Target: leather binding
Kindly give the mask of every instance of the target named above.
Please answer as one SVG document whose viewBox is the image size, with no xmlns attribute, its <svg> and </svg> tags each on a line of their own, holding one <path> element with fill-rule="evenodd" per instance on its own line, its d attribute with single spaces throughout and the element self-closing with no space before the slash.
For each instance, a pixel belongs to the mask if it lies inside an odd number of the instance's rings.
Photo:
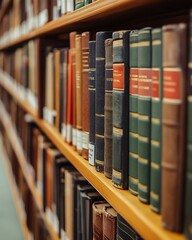
<svg viewBox="0 0 192 240">
<path fill-rule="evenodd" d="M 117 214 L 117 238 L 115 239 L 120 240 L 124 239 L 129 240 L 142 240 L 142 237 L 132 228 L 120 214 Z"/>
<path fill-rule="evenodd" d="M 88 153 L 89 135 L 89 109 L 88 111 L 89 105 L 89 34 L 90 36 L 89 32 L 85 32 L 81 34 L 82 38 L 82 132 L 82 154 L 83 158 L 88 159 Z"/>
<path fill-rule="evenodd" d="M 65 52 L 65 58 L 66 60 L 68 56 L 68 61 L 65 61 L 65 79 L 66 79 L 65 83 L 68 83 L 64 85 L 64 90 L 66 87 L 67 84 L 68 93 L 67 91 L 67 107 L 66 105 L 67 113 L 67 131 L 66 129 L 67 134 L 66 139 L 69 144 L 72 144 L 72 134 L 73 116 L 73 77 L 72 60 L 72 53 L 71 48 L 68 52 L 68 49 L 66 54 Z M 64 103 L 65 105 L 65 100 Z"/>
<path fill-rule="evenodd" d="M 162 130 L 163 128 L 162 139 L 163 144 L 162 147 L 163 150 L 162 155 L 162 222 L 164 227 L 173 231 L 180 232 L 183 228 L 183 215 L 184 173 L 186 148 L 186 90 L 187 86 L 186 81 L 186 63 L 187 57 L 186 24 L 182 23 L 180 24 L 167 25 L 163 26 L 163 101 Z"/>
<path fill-rule="evenodd" d="M 119 188 L 124 189 L 128 189 L 128 155 L 129 151 L 128 136 L 128 129 L 129 123 L 128 114 L 129 110 L 128 103 L 128 99 L 129 83 L 128 85 L 129 73 L 129 31 L 118 31 L 113 33 L 113 135 L 112 158 L 112 181 L 113 185 Z"/>
<path fill-rule="evenodd" d="M 103 217 L 103 240 L 116 240 L 117 228 L 117 213 L 115 209 L 113 207 L 109 206 L 105 206 L 104 208 Z"/>
<path fill-rule="evenodd" d="M 96 69 L 95 84 L 96 88 L 95 95 L 95 167 L 97 171 L 102 172 L 104 171 L 104 115 L 105 85 L 105 41 L 106 39 L 111 37 L 112 32 L 97 32 L 96 35 Z"/>
<path fill-rule="evenodd" d="M 60 49 L 54 49 L 54 64 L 55 62 L 54 69 L 54 77 L 55 85 L 54 90 L 55 88 L 55 95 L 54 93 L 55 99 L 55 109 L 56 113 L 55 122 L 55 127 L 58 129 L 56 130 L 61 130 L 59 129 L 60 125 L 60 98 L 61 98 L 60 94 L 61 84 L 60 86 L 61 81 L 60 76 L 60 58 L 61 52 L 60 54 Z"/>
<path fill-rule="evenodd" d="M 152 30 L 152 82 L 151 93 L 152 97 L 151 102 L 151 156 L 150 191 L 150 201 L 151 209 L 156 212 L 160 214 L 161 204 L 161 170 L 162 148 L 162 140 L 161 142 L 162 136 L 162 90 L 163 86 L 162 75 L 162 28 L 157 28 Z"/>
<path fill-rule="evenodd" d="M 87 192 L 85 191 L 80 193 L 81 214 L 81 226 L 82 236 L 82 240 L 86 240 L 93 239 L 93 230 L 92 213 L 92 205 L 95 201 L 99 201 L 104 199 L 103 198 L 98 192 L 94 191 L 89 191 Z"/>
<path fill-rule="evenodd" d="M 38 145 L 37 146 L 38 141 L 38 137 L 40 133 L 39 129 L 38 128 L 34 128 L 33 131 L 33 156 L 32 165 L 34 170 L 35 176 L 35 181 L 37 181 L 37 163 L 38 165 L 37 159 Z"/>
<path fill-rule="evenodd" d="M 113 52 L 113 39 L 111 38 L 105 40 L 105 60 L 106 58 L 105 65 L 105 104 L 104 113 L 105 117 L 104 132 L 104 173 L 106 177 L 111 178 L 112 176 L 112 124 L 113 126 L 112 119 L 112 99 L 113 79 L 113 58 L 112 54 Z"/>
<path fill-rule="evenodd" d="M 88 183 L 84 185 L 80 184 L 77 185 L 77 240 L 81 240 L 82 238 L 81 222 L 81 207 L 80 198 L 81 192 L 86 192 L 84 191 L 88 192 L 95 191 L 95 189 L 87 182 Z"/>
<path fill-rule="evenodd" d="M 130 32 L 130 69 L 129 90 L 129 190 L 132 194 L 137 195 L 138 193 L 138 30 L 134 30 Z"/>
<path fill-rule="evenodd" d="M 138 54 L 138 69 L 139 67 L 138 74 L 139 77 L 138 82 L 138 198 L 144 203 L 149 204 L 150 198 L 149 200 L 150 194 L 150 149 L 151 141 L 150 143 L 151 129 L 151 81 L 152 83 L 151 74 L 152 55 L 151 36 L 151 28 L 144 28 L 139 30 L 138 43 L 139 41 Z"/>
<path fill-rule="evenodd" d="M 95 165 L 95 71 L 96 73 L 95 64 L 96 60 L 95 57 L 96 45 L 96 41 L 89 41 L 89 164 L 94 165 Z"/>
<path fill-rule="evenodd" d="M 98 240 L 103 239 L 103 218 L 104 208 L 107 206 L 111 206 L 105 201 L 101 201 L 97 202 L 94 202 L 92 206 L 93 224 L 93 240 Z"/>
<path fill-rule="evenodd" d="M 76 34 L 75 40 L 76 52 L 76 122 L 77 140 L 77 152 L 81 154 L 82 154 L 82 39 L 81 34 Z"/>
<path fill-rule="evenodd" d="M 72 97 L 73 109 L 72 114 L 73 118 L 72 131 L 72 145 L 76 148 L 76 115 L 76 56 L 76 49 L 75 40 L 76 32 L 71 32 L 70 35 L 70 52 L 72 59 L 72 74 L 71 74 L 73 90 L 72 91 Z"/>
<path fill-rule="evenodd" d="M 191 78 L 192 80 L 192 10 L 190 13 L 190 33 L 189 52 L 189 56 L 188 71 L 189 77 L 188 75 L 189 81 L 188 90 L 188 111 L 187 109 L 188 118 L 187 129 L 188 127 L 187 136 L 187 156 L 186 175 L 186 185 L 185 204 L 185 224 L 184 233 L 187 239 L 192 239 L 192 204 L 191 206 L 192 198 L 192 161 L 191 163 L 192 155 L 192 124 L 191 126 L 192 118 L 192 81 L 190 81 Z"/>
</svg>

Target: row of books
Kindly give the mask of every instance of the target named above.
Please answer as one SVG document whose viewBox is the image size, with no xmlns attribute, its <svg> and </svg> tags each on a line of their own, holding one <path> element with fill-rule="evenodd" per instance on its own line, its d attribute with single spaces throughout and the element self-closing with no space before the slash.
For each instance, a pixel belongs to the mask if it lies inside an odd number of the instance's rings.
<svg viewBox="0 0 192 240">
<path fill-rule="evenodd" d="M 21 113 L 18 118 L 18 122 L 16 126 L 23 125 L 18 129 L 18 133 L 22 145 L 23 145 L 27 159 L 31 159 L 29 170 L 32 166 L 34 179 L 37 190 L 42 198 L 43 209 L 49 222 L 62 239 L 82 239 L 86 240 L 93 239 L 142 239 L 139 235 L 115 210 L 87 181 L 52 144 L 41 132 L 29 116 L 17 105 L 17 111 Z M 36 240 L 42 238 L 36 238 L 35 213 L 31 213 L 35 207 L 34 202 L 30 210 L 30 205 L 33 199 L 23 176 L 19 165 L 5 132 L 3 132 L 4 140 L 12 166 L 16 181 L 20 190 L 25 209 L 29 208 L 27 214 L 27 218 L 30 223 L 29 229 Z M 6 106 L 16 104 L 10 97 L 9 102 Z M 14 111 L 10 112 L 10 117 L 15 121 Z M 8 108 L 7 110 L 12 110 Z"/>
<path fill-rule="evenodd" d="M 187 154 L 189 163 L 191 152 L 191 130 L 190 126 L 191 112 L 191 93 L 186 92 L 187 88 L 191 89 L 190 75 L 192 52 L 191 42 L 188 38 L 188 24 L 190 28 L 190 37 L 192 33 L 192 23 L 181 23 L 179 24 L 165 25 L 161 28 L 146 28 L 131 31 L 99 32 L 95 35 L 88 32 L 81 33 L 73 32 L 69 35 L 70 45 L 61 40 L 49 41 L 41 38 L 41 61 L 38 62 L 42 73 L 39 79 L 38 102 L 39 111 L 44 120 L 53 125 L 59 130 L 66 141 L 74 146 L 78 152 L 100 171 L 112 180 L 114 186 L 124 189 L 129 189 L 131 193 L 136 194 L 143 203 L 151 204 L 152 210 L 162 213 L 163 224 L 166 228 L 176 231 L 182 231 L 184 200 L 188 201 L 188 197 L 184 198 L 185 192 L 184 183 L 187 176 L 187 196 L 191 197 L 190 164 L 186 165 Z M 15 73 L 8 70 L 1 64 L 4 75 L 6 71 L 14 78 Z M 179 200 L 174 202 L 176 192 Z M 2 57 L 4 62 L 8 57 Z M 187 124 L 189 132 L 187 139 Z M 186 111 L 188 99 L 188 110 Z M 187 142 L 189 147 L 187 153 Z M 189 61 L 187 52 L 189 52 Z"/>
<path fill-rule="evenodd" d="M 13 0 L 11 5 L 6 13 L 3 17 L 2 22 L 2 26 L 0 30 L 0 44 L 4 44 L 21 36 L 21 35 L 29 33 L 32 30 L 42 26 L 48 22 L 56 19 L 66 14 L 74 11 L 93 2 L 94 0 L 55 0 L 51 1 L 45 0 L 24 0 L 26 1 L 20 0 Z"/>
</svg>

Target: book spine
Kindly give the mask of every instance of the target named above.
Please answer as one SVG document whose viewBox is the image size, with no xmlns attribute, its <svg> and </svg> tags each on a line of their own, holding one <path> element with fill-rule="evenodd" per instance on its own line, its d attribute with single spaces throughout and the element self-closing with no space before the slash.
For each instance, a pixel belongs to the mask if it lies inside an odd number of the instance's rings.
<svg viewBox="0 0 192 240">
<path fill-rule="evenodd" d="M 192 198 L 192 160 L 191 162 L 192 156 L 192 125 L 190 124 L 192 121 L 192 10 L 190 13 L 190 28 L 189 57 L 188 70 L 189 74 L 188 97 L 188 111 L 187 109 L 188 116 L 188 120 L 187 129 L 188 127 L 187 133 L 188 131 L 187 140 L 187 157 L 186 176 L 186 191 L 185 200 L 186 198 L 185 205 L 185 228 L 184 232 L 187 239 L 191 239 L 192 237 L 192 204 L 191 206 Z"/>
<path fill-rule="evenodd" d="M 151 120 L 150 122 L 151 114 L 151 66 L 152 58 L 151 54 L 152 50 L 151 43 L 151 28 L 144 28 L 139 31 L 138 42 L 139 42 L 138 53 L 138 69 L 139 67 L 138 74 L 139 77 L 138 82 L 138 198 L 143 202 L 149 204 L 150 182 L 150 144 Z"/>
<path fill-rule="evenodd" d="M 95 165 L 95 71 L 96 73 L 95 65 L 95 61 L 96 41 L 89 41 L 89 60 L 90 58 L 89 65 L 89 162 L 91 165 Z"/>
<path fill-rule="evenodd" d="M 129 90 L 129 189 L 132 194 L 137 195 L 138 193 L 138 32 L 139 31 L 135 30 L 130 32 L 130 69 Z"/>
<path fill-rule="evenodd" d="M 105 125 L 104 132 L 104 173 L 106 177 L 111 178 L 112 176 L 112 123 L 112 100 L 113 80 L 113 55 L 112 57 L 113 51 L 113 42 L 112 38 L 105 40 L 105 56 L 106 60 L 105 65 L 105 109 L 104 107 L 105 122 L 104 127 Z"/>
<path fill-rule="evenodd" d="M 162 150 L 163 148 L 162 157 L 162 222 L 164 227 L 173 231 L 180 232 L 182 229 L 183 217 L 182 219 L 183 211 L 184 175 L 185 160 L 186 134 L 186 59 L 186 24 L 180 23 L 182 24 L 169 25 L 163 26 L 163 104 L 162 127 L 163 131 L 162 136 Z M 182 46 L 182 51 L 180 50 Z"/>
<path fill-rule="evenodd" d="M 111 37 L 111 32 L 97 32 L 96 37 L 96 80 L 95 84 L 96 88 L 95 97 L 95 166 L 97 171 L 102 172 L 104 171 L 104 105 L 105 77 L 105 45 L 104 43 L 106 39 Z"/>
<path fill-rule="evenodd" d="M 150 195 L 150 199 L 151 209 L 158 213 L 160 212 L 161 194 L 161 163 L 162 149 L 161 145 L 162 131 L 162 89 L 163 85 L 162 80 L 162 32 L 161 28 L 157 28 L 152 30 L 152 85 L 151 92 L 152 90 L 151 115 L 151 171 Z"/>
<path fill-rule="evenodd" d="M 129 31 L 118 31 L 113 33 L 113 131 L 112 162 L 112 179 L 113 185 L 119 188 L 124 189 L 128 189 L 128 155 L 129 151 L 128 136 L 128 128 L 129 124 L 128 113 L 129 108 L 128 103 L 128 94 L 129 64 Z"/>
<path fill-rule="evenodd" d="M 75 10 L 80 8 L 84 6 L 85 5 L 84 0 L 75 0 Z"/>
<path fill-rule="evenodd" d="M 89 109 L 88 111 L 89 105 L 89 32 L 85 32 L 83 33 L 82 34 L 82 92 L 82 131 L 83 129 L 82 138 L 82 156 L 86 159 L 88 159 L 88 155 L 89 135 Z"/>
<path fill-rule="evenodd" d="M 55 122 L 55 126 L 59 131 L 60 115 L 60 86 L 61 88 L 60 83 L 60 51 L 59 49 L 55 49 L 54 53 L 55 69 L 54 73 L 55 79 L 55 107 L 56 113 Z"/>
</svg>

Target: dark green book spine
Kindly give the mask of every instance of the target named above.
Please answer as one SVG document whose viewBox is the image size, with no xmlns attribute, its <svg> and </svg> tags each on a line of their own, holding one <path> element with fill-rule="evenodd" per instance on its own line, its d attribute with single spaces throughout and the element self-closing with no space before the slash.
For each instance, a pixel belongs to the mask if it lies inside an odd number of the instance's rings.
<svg viewBox="0 0 192 240">
<path fill-rule="evenodd" d="M 97 32 L 96 37 L 96 67 L 95 84 L 96 88 L 95 95 L 95 167 L 97 171 L 102 172 L 104 171 L 104 115 L 105 93 L 105 41 L 106 39 L 111 37 L 112 33 L 110 32 Z"/>
<path fill-rule="evenodd" d="M 188 100 L 188 122 L 187 149 L 187 160 L 186 179 L 186 195 L 185 200 L 186 198 L 185 207 L 185 235 L 187 239 L 192 239 L 192 160 L 192 123 L 192 74 L 192 12 L 191 10 L 190 17 L 190 36 L 189 55 L 189 60 L 188 69 L 189 73 Z"/>
<path fill-rule="evenodd" d="M 76 10 L 84 6 L 85 4 L 84 0 L 76 0 L 75 3 L 75 10 Z"/>
<path fill-rule="evenodd" d="M 162 148 L 161 144 L 162 138 L 162 89 L 163 85 L 162 76 L 162 28 L 152 29 L 152 87 L 151 120 L 151 168 L 150 199 L 151 209 L 156 212 L 160 213 L 161 193 L 161 168 Z"/>
<path fill-rule="evenodd" d="M 139 31 L 135 30 L 130 32 L 130 69 L 129 90 L 129 189 L 132 194 L 137 195 L 138 193 L 138 32 Z"/>
<path fill-rule="evenodd" d="M 151 35 L 151 28 L 144 28 L 139 31 L 138 42 L 139 42 L 138 53 L 138 66 L 139 70 L 138 71 L 139 75 L 138 84 L 138 196 L 141 201 L 148 204 L 149 203 L 150 185 L 150 146 L 151 124 L 151 81 L 151 66 L 152 58 Z"/>
<path fill-rule="evenodd" d="M 118 31 L 113 33 L 113 134 L 112 157 L 112 179 L 113 185 L 119 188 L 124 189 L 128 189 L 128 165 L 129 167 L 128 160 L 129 149 L 128 138 L 128 131 L 129 121 L 128 114 L 129 108 L 128 104 L 129 80 L 129 31 Z"/>
</svg>

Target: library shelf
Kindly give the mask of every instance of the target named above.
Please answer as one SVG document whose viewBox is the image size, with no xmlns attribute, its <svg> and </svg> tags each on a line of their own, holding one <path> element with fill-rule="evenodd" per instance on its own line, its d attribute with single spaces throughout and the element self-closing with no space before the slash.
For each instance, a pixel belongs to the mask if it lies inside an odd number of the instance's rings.
<svg viewBox="0 0 192 240">
<path fill-rule="evenodd" d="M 72 12 L 66 14 L 55 20 L 51 21 L 40 27 L 35 29 L 28 33 L 23 35 L 0 46 L 0 51 L 13 47 L 22 43 L 29 40 L 42 36 L 51 35 L 61 33 L 59 34 L 63 34 L 66 32 L 75 31 L 80 29 L 85 30 L 93 29 L 93 25 L 99 26 L 103 26 L 106 20 L 110 23 L 111 16 L 114 15 L 113 19 L 115 19 L 115 16 L 119 17 L 122 13 L 130 14 L 133 10 L 138 12 L 142 14 L 143 8 L 149 7 L 151 10 L 154 6 L 157 8 L 161 6 L 169 6 L 174 0 L 138 0 L 117 0 L 119 1 L 113 0 L 98 0 L 94 2 Z"/>
<path fill-rule="evenodd" d="M 156 214 L 151 210 L 149 205 L 144 204 L 139 201 L 137 197 L 133 196 L 128 190 L 122 190 L 115 188 L 112 184 L 111 180 L 105 177 L 104 174 L 97 172 L 94 167 L 89 164 L 87 160 L 83 159 L 74 149 L 73 147 L 66 143 L 64 141 L 60 133 L 53 127 L 47 123 L 43 120 L 38 118 L 36 113 L 32 110 L 30 105 L 24 101 L 19 98 L 8 86 L 3 85 L 0 80 L 1 85 L 14 97 L 17 102 L 24 110 L 30 114 L 37 125 L 42 131 L 59 150 L 90 183 L 116 210 L 118 212 L 126 219 L 129 223 L 144 239 L 153 240 L 184 240 L 183 234 L 178 234 L 167 230 L 162 227 L 161 222 L 161 215 Z M 6 114 L 0 112 L 1 119 Z M 30 180 L 28 184 L 31 184 Z M 14 145 L 14 141 L 12 140 L 12 141 Z"/>
<path fill-rule="evenodd" d="M 51 237 L 51 239 L 58 240 L 59 240 L 59 237 L 51 225 L 48 221 L 46 216 L 42 208 L 42 200 L 36 188 L 33 178 L 30 173 L 28 168 L 26 159 L 19 139 L 8 115 L 5 110 L 2 103 L 0 103 L 0 119 L 8 137 L 12 147 L 17 157 L 20 166 L 24 177 L 37 207 L 38 208 L 42 218 Z"/>
</svg>

